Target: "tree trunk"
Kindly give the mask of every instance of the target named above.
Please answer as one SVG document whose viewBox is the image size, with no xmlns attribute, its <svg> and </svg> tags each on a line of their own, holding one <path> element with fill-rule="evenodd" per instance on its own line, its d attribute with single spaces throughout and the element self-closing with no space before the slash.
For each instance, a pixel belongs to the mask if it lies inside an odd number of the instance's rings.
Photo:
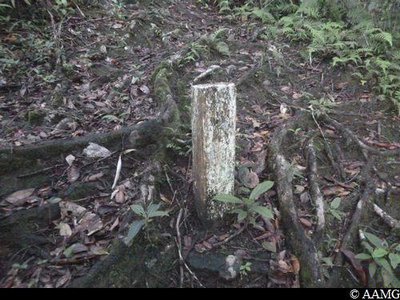
<svg viewBox="0 0 400 300">
<path fill-rule="evenodd" d="M 221 219 L 228 208 L 227 205 L 211 200 L 217 194 L 229 194 L 233 192 L 234 184 L 235 148 L 236 114 L 236 89 L 234 83 L 217 83 L 215 84 L 208 84 L 194 85 L 192 88 L 192 95 L 193 99 L 192 108 L 193 163 L 194 193 L 197 212 L 201 220 L 206 224 Z"/>
</svg>

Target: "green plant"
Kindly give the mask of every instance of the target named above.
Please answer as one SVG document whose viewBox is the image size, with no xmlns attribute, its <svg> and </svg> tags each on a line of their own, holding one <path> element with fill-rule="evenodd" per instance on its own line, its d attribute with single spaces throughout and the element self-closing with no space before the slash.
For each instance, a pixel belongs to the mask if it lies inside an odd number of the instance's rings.
<svg viewBox="0 0 400 300">
<path fill-rule="evenodd" d="M 130 227 L 127 235 L 124 241 L 127 245 L 131 244 L 133 240 L 142 228 L 147 229 L 149 225 L 154 219 L 154 218 L 159 217 L 168 216 L 169 213 L 160 209 L 161 204 L 155 204 L 151 203 L 145 207 L 143 204 L 135 204 L 131 206 L 133 212 L 140 217 L 140 219 L 133 221 Z"/>
<path fill-rule="evenodd" d="M 239 271 L 241 276 L 247 276 L 250 271 L 251 273 L 251 268 L 252 264 L 251 262 L 247 262 L 245 263 L 240 266 L 240 270 Z"/>
<path fill-rule="evenodd" d="M 367 252 L 360 253 L 355 256 L 357 259 L 369 262 L 369 273 L 372 279 L 374 276 L 378 281 L 383 282 L 384 287 L 400 287 L 400 279 L 393 273 L 400 263 L 400 243 L 395 243 L 391 245 L 384 239 L 382 239 L 371 233 L 360 231 L 360 236 L 363 238 L 362 245 Z"/>
<path fill-rule="evenodd" d="M 335 218 L 339 221 L 341 221 L 343 216 L 344 216 L 344 212 L 343 212 L 340 210 L 339 209 L 341 202 L 341 198 L 337 197 L 330 203 L 328 210 L 328 214 L 329 213 Z"/>
<path fill-rule="evenodd" d="M 309 103 L 310 104 L 309 108 L 310 108 L 313 115 L 318 116 L 325 113 L 329 113 L 337 104 L 329 99 L 322 97 L 324 98 L 322 98 L 318 100 L 310 100 Z"/>
<path fill-rule="evenodd" d="M 267 219 L 273 218 L 273 213 L 270 208 L 260 205 L 257 202 L 258 197 L 272 188 L 274 183 L 271 181 L 264 181 L 256 186 L 252 191 L 248 198 L 239 198 L 229 194 L 221 194 L 214 197 L 214 200 L 229 204 L 232 204 L 234 208 L 231 211 L 231 213 L 237 214 L 237 221 L 240 222 L 246 221 L 250 223 L 254 224 L 258 216 L 261 216 Z"/>
</svg>

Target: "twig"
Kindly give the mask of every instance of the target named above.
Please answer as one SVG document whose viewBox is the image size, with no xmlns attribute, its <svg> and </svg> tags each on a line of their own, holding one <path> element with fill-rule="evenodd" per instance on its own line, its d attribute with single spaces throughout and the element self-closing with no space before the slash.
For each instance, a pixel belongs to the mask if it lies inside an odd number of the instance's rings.
<svg viewBox="0 0 400 300">
<path fill-rule="evenodd" d="M 75 1 L 72 0 L 72 2 L 76 7 L 83 18 L 86 18 L 85 14 L 82 12 L 80 8 Z"/>
<path fill-rule="evenodd" d="M 225 239 L 223 241 L 212 244 L 214 248 L 222 245 L 230 241 L 241 234 L 245 229 L 247 226 L 247 224 L 246 224 L 241 227 L 241 228 L 231 235 Z"/>
<path fill-rule="evenodd" d="M 56 168 L 61 167 L 64 165 L 62 164 L 56 164 L 56 165 L 49 167 L 45 168 L 29 173 L 23 174 L 16 177 L 19 178 L 24 178 L 29 177 L 43 173 L 44 173 L 51 170 Z"/>
<path fill-rule="evenodd" d="M 176 230 L 177 236 L 175 240 L 175 241 L 177 245 L 178 253 L 181 266 L 183 265 L 192 277 L 197 281 L 200 286 L 204 288 L 204 286 L 193 272 L 188 266 L 185 261 L 182 255 L 182 244 L 180 230 L 180 224 L 181 220 L 184 210 L 185 209 L 181 208 L 178 215 L 176 223 Z M 181 269 L 181 287 L 183 284 L 183 272 Z"/>
<path fill-rule="evenodd" d="M 312 140 L 308 143 L 307 148 L 308 174 L 309 183 L 310 187 L 310 194 L 316 208 L 317 222 L 317 226 L 316 230 L 320 233 L 324 229 L 325 225 L 325 217 L 324 200 L 317 181 L 317 170 L 316 155 Z"/>
</svg>

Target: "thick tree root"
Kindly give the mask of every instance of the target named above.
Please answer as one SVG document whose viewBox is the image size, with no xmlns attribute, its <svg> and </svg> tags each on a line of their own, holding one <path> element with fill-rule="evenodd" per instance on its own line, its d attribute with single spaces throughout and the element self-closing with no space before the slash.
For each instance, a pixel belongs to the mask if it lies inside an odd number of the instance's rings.
<svg viewBox="0 0 400 300">
<path fill-rule="evenodd" d="M 290 128 L 297 128 L 297 125 L 304 123 L 305 116 L 302 113 L 299 117 L 287 123 L 285 127 L 279 129 L 274 135 L 271 141 L 269 148 L 270 153 L 269 158 L 269 164 L 274 174 L 279 202 L 279 207 L 283 225 L 286 231 L 286 241 L 295 254 L 299 259 L 301 267 L 300 272 L 300 281 L 303 287 L 324 287 L 324 280 L 318 255 L 318 251 L 310 237 L 306 235 L 304 230 L 298 220 L 298 216 L 293 198 L 292 185 L 292 179 L 293 175 L 289 163 L 283 155 L 281 149 L 282 142 L 287 133 Z"/>
</svg>

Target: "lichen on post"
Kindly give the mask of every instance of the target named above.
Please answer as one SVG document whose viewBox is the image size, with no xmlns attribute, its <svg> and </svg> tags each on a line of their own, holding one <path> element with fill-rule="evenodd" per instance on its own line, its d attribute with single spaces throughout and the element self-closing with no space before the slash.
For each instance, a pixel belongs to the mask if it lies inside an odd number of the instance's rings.
<svg viewBox="0 0 400 300">
<path fill-rule="evenodd" d="M 192 86 L 192 130 L 193 152 L 193 165 L 194 195 L 197 212 L 200 218 L 206 225 L 223 217 L 229 206 L 211 199 L 217 194 L 232 194 L 234 186 L 235 146 L 236 118 L 236 89 L 234 83 L 216 83 L 214 84 L 201 84 Z"/>
</svg>

